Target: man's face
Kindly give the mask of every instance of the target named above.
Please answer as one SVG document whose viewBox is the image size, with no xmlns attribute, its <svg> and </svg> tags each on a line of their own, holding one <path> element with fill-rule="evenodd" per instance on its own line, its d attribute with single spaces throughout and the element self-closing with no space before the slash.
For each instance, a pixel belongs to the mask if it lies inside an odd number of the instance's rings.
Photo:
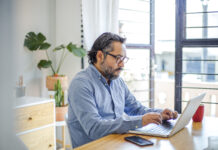
<svg viewBox="0 0 218 150">
<path fill-rule="evenodd" d="M 113 42 L 113 51 L 107 53 L 106 57 L 104 59 L 100 64 L 100 67 L 103 74 L 107 79 L 112 80 L 118 78 L 120 74 L 121 70 L 123 70 L 124 64 L 124 62 L 123 61 L 119 61 L 119 57 L 127 56 L 126 55 L 125 45 L 119 42 Z M 115 56 L 118 56 L 118 58 L 115 58 Z"/>
</svg>

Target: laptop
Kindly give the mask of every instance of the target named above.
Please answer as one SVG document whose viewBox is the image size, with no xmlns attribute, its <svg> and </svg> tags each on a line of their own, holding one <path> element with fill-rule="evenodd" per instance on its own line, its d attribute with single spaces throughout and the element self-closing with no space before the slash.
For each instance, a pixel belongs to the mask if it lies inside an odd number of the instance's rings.
<svg viewBox="0 0 218 150">
<path fill-rule="evenodd" d="M 162 121 L 164 122 L 160 125 L 154 124 L 152 123 L 145 126 L 144 127 L 133 130 L 130 130 L 129 133 L 141 134 L 146 135 L 162 137 L 169 137 L 175 134 L 184 128 L 189 122 L 199 106 L 206 93 L 204 93 L 191 99 L 188 103 L 182 114 L 178 116 L 178 119 L 174 120 Z"/>
</svg>

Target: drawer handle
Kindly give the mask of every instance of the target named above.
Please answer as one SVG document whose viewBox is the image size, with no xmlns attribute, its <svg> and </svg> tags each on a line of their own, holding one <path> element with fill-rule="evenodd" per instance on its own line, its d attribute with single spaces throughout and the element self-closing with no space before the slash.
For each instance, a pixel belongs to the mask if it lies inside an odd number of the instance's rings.
<svg viewBox="0 0 218 150">
<path fill-rule="evenodd" d="M 49 144 L 49 147 L 52 147 L 52 144 Z"/>
<path fill-rule="evenodd" d="M 28 120 L 32 120 L 32 117 L 29 117 Z"/>
</svg>

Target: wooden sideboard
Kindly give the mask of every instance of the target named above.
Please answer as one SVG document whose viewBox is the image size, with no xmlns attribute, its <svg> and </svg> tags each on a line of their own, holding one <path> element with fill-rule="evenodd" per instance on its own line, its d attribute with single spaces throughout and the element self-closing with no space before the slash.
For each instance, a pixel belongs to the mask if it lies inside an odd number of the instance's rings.
<svg viewBox="0 0 218 150">
<path fill-rule="evenodd" d="M 22 140 L 29 150 L 55 150 L 56 148 L 55 121 L 55 103 L 53 99 L 40 98 L 36 97 L 21 97 L 23 98 L 19 98 L 16 100 L 15 113 L 15 117 L 16 121 L 15 127 L 17 135 Z"/>
</svg>

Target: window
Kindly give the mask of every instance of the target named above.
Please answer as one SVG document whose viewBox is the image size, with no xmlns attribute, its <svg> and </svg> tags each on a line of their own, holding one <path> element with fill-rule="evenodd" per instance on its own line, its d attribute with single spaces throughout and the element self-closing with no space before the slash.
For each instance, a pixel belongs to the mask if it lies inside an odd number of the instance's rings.
<svg viewBox="0 0 218 150">
<path fill-rule="evenodd" d="M 174 97 L 175 73 L 175 0 L 155 0 L 155 51 L 155 78 L 154 82 L 155 82 L 154 90 L 155 104 L 155 108 L 163 108 L 161 109 L 167 108 L 174 109 Z"/>
<path fill-rule="evenodd" d="M 130 59 L 126 65 L 125 63 L 125 69 L 122 73 L 122 77 L 125 81 L 130 90 L 141 103 L 145 105 L 150 107 L 154 107 L 154 92 L 153 88 L 154 82 L 153 78 L 154 72 L 153 74 L 154 54 L 153 50 L 154 46 L 154 36 L 153 38 L 154 27 L 153 12 L 154 8 L 153 4 L 153 0 L 119 0 L 119 34 L 122 36 L 127 38 L 126 44 L 127 48 L 127 55 Z"/>
<path fill-rule="evenodd" d="M 184 107 L 189 99 L 194 96 L 198 95 L 201 93 L 206 92 L 207 94 L 203 101 L 206 106 L 205 110 L 206 115 L 214 115 L 218 116 L 217 108 L 218 100 L 218 96 L 217 92 L 218 88 L 218 36 L 218 0 L 185 0 L 183 1 L 177 0 L 176 17 L 176 66 L 175 73 L 176 71 L 175 80 L 175 107 L 177 111 L 181 112 Z"/>
</svg>

